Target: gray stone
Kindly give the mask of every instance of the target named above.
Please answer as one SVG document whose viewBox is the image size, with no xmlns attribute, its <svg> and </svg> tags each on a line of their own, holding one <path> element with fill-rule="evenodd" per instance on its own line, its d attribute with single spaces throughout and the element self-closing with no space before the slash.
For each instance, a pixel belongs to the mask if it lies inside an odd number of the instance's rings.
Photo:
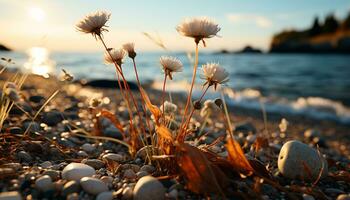
<svg viewBox="0 0 350 200">
<path fill-rule="evenodd" d="M 303 200 L 314 200 L 316 199 L 312 196 L 307 194 L 303 194 L 303 196 L 302 194 Z"/>
<path fill-rule="evenodd" d="M 278 168 L 281 173 L 286 177 L 293 179 L 299 179 L 307 181 L 313 181 L 317 179 L 322 169 L 323 170 L 322 177 L 327 176 L 328 172 L 328 166 L 326 160 L 321 156 L 320 156 L 316 150 L 301 142 L 296 140 L 292 140 L 287 142 L 283 145 L 279 154 L 278 161 Z"/>
<path fill-rule="evenodd" d="M 76 181 L 72 181 L 74 180 L 67 182 L 63 187 L 61 194 L 64 196 L 66 196 L 72 193 L 78 193 L 80 190 L 80 184 Z"/>
<path fill-rule="evenodd" d="M 149 173 L 145 171 L 140 171 L 136 173 L 138 179 L 139 179 L 145 176 L 149 175 Z"/>
<path fill-rule="evenodd" d="M 131 187 L 128 187 L 124 188 L 124 189 L 122 193 L 122 200 L 127 200 L 132 199 L 133 195 L 133 191 Z"/>
<path fill-rule="evenodd" d="M 151 176 L 145 176 L 138 180 L 133 191 L 133 194 L 134 200 L 161 200 L 165 199 L 165 189 L 161 182 L 159 181 L 155 178 Z"/>
<path fill-rule="evenodd" d="M 131 169 L 128 169 L 124 171 L 124 178 L 130 179 L 134 179 L 138 177 L 137 176 L 135 172 Z"/>
<path fill-rule="evenodd" d="M 10 133 L 15 134 L 22 134 L 23 132 L 23 130 L 19 127 L 10 127 L 9 130 Z"/>
<path fill-rule="evenodd" d="M 49 126 L 54 126 L 61 122 L 62 121 L 63 121 L 62 113 L 58 111 L 52 111 L 44 113 L 42 118 L 42 122 L 48 125 Z"/>
<path fill-rule="evenodd" d="M 102 157 L 104 159 L 118 162 L 122 162 L 124 159 L 124 157 L 122 155 L 113 153 L 109 153 L 105 155 Z"/>
<path fill-rule="evenodd" d="M 81 179 L 80 182 L 81 187 L 88 193 L 95 195 L 96 195 L 102 192 L 108 191 L 108 188 L 106 184 L 102 181 L 96 178 L 89 177 L 85 177 Z"/>
<path fill-rule="evenodd" d="M 77 193 L 71 193 L 73 194 L 69 194 L 66 199 L 67 200 L 79 200 L 79 194 Z"/>
<path fill-rule="evenodd" d="M 155 167 L 151 165 L 143 165 L 140 169 L 140 171 L 144 171 L 150 174 L 153 174 L 151 173 L 155 172 Z"/>
<path fill-rule="evenodd" d="M 83 144 L 81 148 L 82 148 L 83 151 L 88 152 L 93 152 L 96 148 L 92 145 L 90 143 L 87 143 Z"/>
<path fill-rule="evenodd" d="M 34 133 L 32 132 L 37 132 L 41 131 L 41 129 L 40 125 L 36 122 L 33 122 L 27 121 L 23 123 L 23 130 L 25 130 L 25 132 L 28 128 L 28 131 Z"/>
<path fill-rule="evenodd" d="M 68 180 L 74 180 L 79 181 L 81 178 L 86 177 L 90 177 L 94 175 L 95 175 L 95 171 L 92 167 L 85 164 L 79 163 L 71 163 L 65 167 L 62 172 L 62 178 Z"/>
<path fill-rule="evenodd" d="M 95 169 L 100 169 L 104 167 L 105 165 L 105 163 L 100 160 L 96 159 L 85 159 L 81 162 L 92 167 Z"/>
<path fill-rule="evenodd" d="M 97 195 L 96 200 L 113 200 L 113 192 L 107 191 L 105 192 L 103 192 Z"/>
<path fill-rule="evenodd" d="M 23 162 L 31 162 L 32 160 L 32 156 L 26 152 L 24 151 L 19 151 L 17 154 L 18 159 Z"/>
<path fill-rule="evenodd" d="M 77 155 L 80 157 L 88 157 L 88 154 L 84 151 L 78 151 Z"/>
<path fill-rule="evenodd" d="M 39 178 L 35 181 L 35 185 L 36 189 L 40 190 L 38 191 L 46 192 L 54 189 L 54 185 L 50 176 L 46 175 L 43 176 Z"/>
<path fill-rule="evenodd" d="M 52 163 L 50 161 L 46 161 L 42 163 L 41 162 L 40 166 L 45 169 L 46 169 L 52 166 Z"/>
<path fill-rule="evenodd" d="M 47 175 L 50 176 L 53 181 L 55 181 L 59 179 L 60 177 L 60 173 L 59 171 L 48 169 L 50 170 L 46 170 L 43 174 L 43 175 Z"/>
<path fill-rule="evenodd" d="M 119 139 L 123 139 L 123 137 L 119 130 L 113 125 L 112 125 L 110 126 L 109 126 L 103 130 L 103 132 L 104 136 L 111 137 Z"/>
</svg>

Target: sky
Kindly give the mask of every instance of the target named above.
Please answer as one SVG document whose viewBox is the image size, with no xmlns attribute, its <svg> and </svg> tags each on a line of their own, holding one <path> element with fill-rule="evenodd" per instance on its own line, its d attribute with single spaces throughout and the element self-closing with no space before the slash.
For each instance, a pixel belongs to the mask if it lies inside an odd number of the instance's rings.
<svg viewBox="0 0 350 200">
<path fill-rule="evenodd" d="M 175 51 L 193 49 L 194 42 L 178 34 L 174 27 L 187 17 L 206 16 L 217 22 L 221 28 L 219 36 L 208 40 L 206 50 L 211 51 L 223 49 L 236 50 L 248 45 L 266 50 L 269 46 L 271 38 L 275 33 L 285 29 L 302 29 L 311 25 L 314 17 L 318 16 L 322 19 L 330 13 L 334 13 L 338 18 L 343 18 L 350 12 L 350 1 L 344 0 L 295 0 L 291 1 L 269 0 L 178 0 L 174 1 L 162 0 L 141 0 L 135 1 L 125 0 L 0 0 L 0 42 L 16 50 L 25 50 L 34 46 L 42 46 L 54 51 L 97 51 L 101 48 L 99 43 L 90 36 L 76 31 L 75 26 L 76 22 L 88 13 L 99 10 L 105 10 L 112 14 L 108 25 L 110 31 L 104 35 L 109 46 L 117 48 L 126 42 L 135 42 L 137 49 L 143 51 L 155 51 L 161 49 L 141 33 L 146 32 L 161 39 L 168 48 Z"/>
</svg>

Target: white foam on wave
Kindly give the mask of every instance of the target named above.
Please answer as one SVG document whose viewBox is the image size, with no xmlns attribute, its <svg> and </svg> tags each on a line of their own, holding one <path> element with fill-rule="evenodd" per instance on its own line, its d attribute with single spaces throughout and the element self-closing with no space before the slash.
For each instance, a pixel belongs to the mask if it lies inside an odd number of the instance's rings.
<svg viewBox="0 0 350 200">
<path fill-rule="evenodd" d="M 320 97 L 300 97 L 295 100 L 291 100 L 281 97 L 278 98 L 274 97 L 266 97 L 262 95 L 260 91 L 253 89 L 245 89 L 240 91 L 236 91 L 230 88 L 223 88 L 224 94 L 228 99 L 226 100 L 229 105 L 236 106 L 248 109 L 260 110 L 263 102 L 265 109 L 268 113 L 276 113 L 283 114 L 304 116 L 304 117 L 322 120 L 331 120 L 350 125 L 350 108 L 337 101 Z M 178 92 L 187 92 L 189 85 L 186 81 L 181 82 L 172 82 L 166 87 L 167 91 Z M 207 99 L 220 98 L 220 93 L 209 90 L 205 98 Z M 202 87 L 197 85 L 196 84 L 193 94 L 193 98 L 197 98 L 201 95 Z M 153 83 L 153 88 L 161 90 L 162 83 Z"/>
</svg>

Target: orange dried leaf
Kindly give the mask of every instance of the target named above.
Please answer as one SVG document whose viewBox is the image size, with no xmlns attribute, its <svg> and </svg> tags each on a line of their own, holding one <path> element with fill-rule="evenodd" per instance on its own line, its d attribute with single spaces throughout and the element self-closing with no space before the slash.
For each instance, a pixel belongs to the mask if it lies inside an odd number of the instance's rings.
<svg viewBox="0 0 350 200">
<path fill-rule="evenodd" d="M 100 117 L 104 117 L 110 120 L 117 129 L 122 133 L 123 137 L 124 139 L 125 137 L 125 133 L 123 129 L 123 127 L 120 122 L 113 113 L 110 112 L 106 110 L 102 110 L 99 114 Z"/>
<path fill-rule="evenodd" d="M 147 107 L 154 116 L 157 124 L 159 123 L 159 120 L 162 114 L 160 109 L 156 106 L 152 104 L 147 94 L 143 88 L 141 87 L 140 86 L 140 91 L 141 95 L 145 102 Z"/>
<path fill-rule="evenodd" d="M 255 151 L 258 152 L 260 149 L 265 148 L 269 146 L 268 139 L 264 137 L 258 136 L 254 144 Z"/>
<path fill-rule="evenodd" d="M 242 173 L 248 174 L 254 171 L 252 167 L 249 162 L 245 156 L 240 144 L 231 137 L 229 137 L 227 141 L 226 147 L 228 152 L 228 159 L 231 164 L 236 171 Z"/>
<path fill-rule="evenodd" d="M 163 125 L 160 125 L 156 127 L 156 131 L 159 137 L 160 137 L 171 142 L 175 141 L 174 140 L 172 135 L 170 131 Z"/>
<path fill-rule="evenodd" d="M 186 178 L 187 182 L 187 188 L 192 191 L 196 193 L 205 194 L 214 193 L 224 195 L 218 181 L 221 177 L 217 177 L 223 174 L 218 167 L 213 167 L 212 163 L 210 163 L 202 151 L 195 147 L 185 143 L 180 143 L 177 147 L 179 153 L 177 157 L 177 162 L 179 166 L 183 172 Z"/>
</svg>

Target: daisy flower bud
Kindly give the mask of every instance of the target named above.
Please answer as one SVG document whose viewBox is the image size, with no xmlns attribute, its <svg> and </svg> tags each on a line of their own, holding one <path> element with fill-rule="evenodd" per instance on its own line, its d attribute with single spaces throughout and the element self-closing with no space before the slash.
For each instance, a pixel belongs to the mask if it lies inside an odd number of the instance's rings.
<svg viewBox="0 0 350 200">
<path fill-rule="evenodd" d="M 206 80 L 205 84 L 204 85 L 208 84 L 209 86 L 214 85 L 215 90 L 216 89 L 218 84 L 223 84 L 229 81 L 229 73 L 223 68 L 218 65 L 220 64 L 214 63 L 208 63 L 202 66 L 203 75 L 201 77 L 201 78 Z"/>
<path fill-rule="evenodd" d="M 6 82 L 4 85 L 4 95 L 7 97 L 12 101 L 16 102 L 20 99 L 17 85 L 15 83 L 11 82 Z"/>
<path fill-rule="evenodd" d="M 85 33 L 89 33 L 93 35 L 94 37 L 98 36 L 102 36 L 101 35 L 103 31 L 108 31 L 106 28 L 106 23 L 109 19 L 111 14 L 107 12 L 103 11 L 96 11 L 98 12 L 94 12 L 87 15 L 76 24 L 76 27 L 78 31 Z"/>
<path fill-rule="evenodd" d="M 209 19 L 205 17 L 198 17 L 196 18 L 186 19 L 176 27 L 176 29 L 181 35 L 194 38 L 197 45 L 202 40 L 205 46 L 204 39 L 206 38 L 210 38 L 216 36 L 217 34 L 221 29 L 218 25 L 218 24 Z"/>
<path fill-rule="evenodd" d="M 175 113 L 177 110 L 177 105 L 174 104 L 168 101 L 165 101 L 163 105 L 160 106 L 160 110 L 163 111 L 163 106 L 164 108 L 164 114 L 170 115 Z"/>
<path fill-rule="evenodd" d="M 172 73 L 175 72 L 181 72 L 183 67 L 183 65 L 180 60 L 174 57 L 166 56 L 162 56 L 160 59 L 160 63 L 164 72 L 168 77 L 169 75 L 170 80 L 172 80 Z"/>
<path fill-rule="evenodd" d="M 134 59 L 136 57 L 136 53 L 134 49 L 134 45 L 135 47 L 134 43 L 126 43 L 123 45 L 123 49 L 127 52 L 129 57 L 132 59 Z"/>
<path fill-rule="evenodd" d="M 104 54 L 104 60 L 106 64 L 113 64 L 115 61 L 120 67 L 123 62 L 124 56 L 125 58 L 126 52 L 122 49 L 117 49 L 119 50 L 113 49 L 109 49 L 107 53 L 106 51 Z"/>
</svg>

